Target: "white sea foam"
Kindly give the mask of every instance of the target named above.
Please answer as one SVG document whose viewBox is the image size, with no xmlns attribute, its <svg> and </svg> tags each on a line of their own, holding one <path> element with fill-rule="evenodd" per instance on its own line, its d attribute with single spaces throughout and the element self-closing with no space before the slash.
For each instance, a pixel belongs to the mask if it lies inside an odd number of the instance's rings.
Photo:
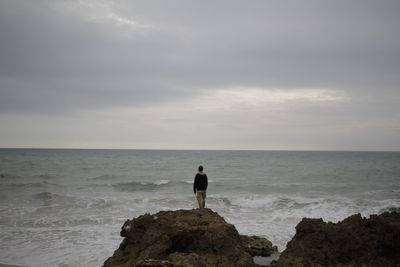
<svg viewBox="0 0 400 267">
<path fill-rule="evenodd" d="M 164 185 L 169 183 L 171 181 L 167 180 L 160 180 L 153 183 L 156 185 Z"/>
<path fill-rule="evenodd" d="M 295 196 L 296 197 L 278 196 L 269 196 L 265 197 L 258 195 L 251 195 L 239 197 L 235 196 L 219 196 L 209 199 L 209 205 L 215 205 L 215 209 L 222 214 L 232 223 L 238 228 L 239 232 L 247 234 L 256 234 L 264 236 L 268 238 L 282 250 L 284 249 L 286 244 L 294 233 L 295 226 L 303 217 L 316 218 L 321 218 L 327 221 L 337 222 L 355 213 L 361 213 L 362 216 L 368 216 L 372 214 L 378 214 L 387 210 L 391 210 L 390 207 L 400 207 L 400 200 L 377 200 L 363 201 L 362 206 L 358 201 L 345 197 L 312 198 Z"/>
</svg>

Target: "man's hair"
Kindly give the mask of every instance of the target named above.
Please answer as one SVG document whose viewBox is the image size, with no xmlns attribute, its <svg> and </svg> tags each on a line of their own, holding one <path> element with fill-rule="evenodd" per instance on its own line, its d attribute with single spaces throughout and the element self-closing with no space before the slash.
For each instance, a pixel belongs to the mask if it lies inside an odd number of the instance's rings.
<svg viewBox="0 0 400 267">
<path fill-rule="evenodd" d="M 198 169 L 201 173 L 203 170 L 203 166 L 200 165 L 198 168 Z"/>
</svg>

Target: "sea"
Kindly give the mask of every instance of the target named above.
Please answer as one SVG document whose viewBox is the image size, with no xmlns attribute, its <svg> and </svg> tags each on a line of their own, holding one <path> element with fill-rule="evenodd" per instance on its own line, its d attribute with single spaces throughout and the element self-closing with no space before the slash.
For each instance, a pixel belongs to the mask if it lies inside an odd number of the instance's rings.
<svg viewBox="0 0 400 267">
<path fill-rule="evenodd" d="M 320 218 L 326 221 L 337 222 L 355 213 L 365 216 L 400 210 L 400 152 L 285 151 L 135 150 L 26 149 L 0 149 L 0 263 L 37 267 L 50 266 L 100 266 L 118 247 L 122 239 L 119 234 L 124 221 L 148 213 L 154 214 L 160 211 L 198 208 L 193 191 L 193 181 L 199 165 L 203 165 L 209 180 L 206 203 L 206 207 L 218 212 L 228 222 L 234 224 L 240 234 L 255 235 L 266 237 L 282 251 L 295 233 L 295 227 L 303 217 Z"/>
</svg>

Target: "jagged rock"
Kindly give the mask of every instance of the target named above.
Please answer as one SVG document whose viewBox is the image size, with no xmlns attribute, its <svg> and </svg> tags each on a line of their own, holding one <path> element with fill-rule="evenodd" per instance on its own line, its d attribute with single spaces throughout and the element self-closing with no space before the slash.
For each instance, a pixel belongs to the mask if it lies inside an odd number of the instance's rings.
<svg viewBox="0 0 400 267">
<path fill-rule="evenodd" d="M 250 255 L 242 245 L 239 234 L 233 225 L 227 223 L 221 216 L 209 209 L 205 209 L 199 210 L 190 210 L 163 211 L 153 215 L 147 214 L 141 216 L 125 222 L 121 231 L 121 236 L 125 237 L 119 247 L 110 258 L 105 261 L 104 267 L 120 267 L 143 266 L 159 267 L 182 266 L 202 267 L 213 266 L 225 267 L 237 266 L 250 267 L 255 265 Z"/>
<path fill-rule="evenodd" d="M 241 235 L 240 237 L 242 244 L 246 249 L 247 252 L 252 256 L 261 256 L 265 257 L 269 256 L 273 253 L 275 253 L 278 251 L 276 246 L 273 246 L 271 242 L 265 238 L 254 236 Z"/>
<path fill-rule="evenodd" d="M 371 215 L 369 219 L 362 218 L 360 214 L 353 215 L 338 223 L 326 223 L 321 219 L 310 219 L 304 218 L 296 227 L 296 233 L 292 240 L 287 244 L 287 248 L 281 255 L 278 261 L 278 266 L 357 266 L 400 266 L 400 213 L 395 212 L 389 213 L 387 212 L 380 215 Z"/>
</svg>

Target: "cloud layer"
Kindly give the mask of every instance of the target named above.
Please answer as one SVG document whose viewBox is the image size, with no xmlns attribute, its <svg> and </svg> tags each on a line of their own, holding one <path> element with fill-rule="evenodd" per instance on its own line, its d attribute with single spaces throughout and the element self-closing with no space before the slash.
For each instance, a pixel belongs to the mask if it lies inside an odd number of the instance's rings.
<svg viewBox="0 0 400 267">
<path fill-rule="evenodd" d="M 0 132 L 0 147 L 85 147 L 132 148 L 301 149 L 398 150 L 400 121 L 399 95 L 400 73 L 400 19 L 398 15 L 400 5 L 398 1 L 251 1 L 167 1 L 1 1 L 0 9 L 0 122 L 3 126 Z"/>
</svg>

